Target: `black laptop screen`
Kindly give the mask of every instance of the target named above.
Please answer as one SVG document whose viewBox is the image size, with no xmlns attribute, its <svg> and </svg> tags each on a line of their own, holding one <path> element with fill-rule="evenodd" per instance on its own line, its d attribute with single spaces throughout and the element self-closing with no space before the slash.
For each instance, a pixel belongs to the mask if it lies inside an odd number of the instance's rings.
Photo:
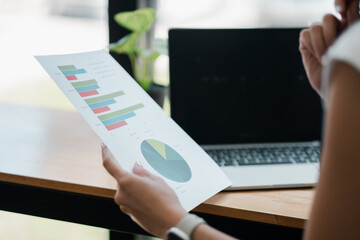
<svg viewBox="0 0 360 240">
<path fill-rule="evenodd" d="M 299 29 L 171 29 L 169 34 L 170 73 L 171 99 L 171 114 L 173 119 L 196 141 L 200 144 L 222 144 L 252 142 L 278 142 L 319 140 L 321 134 L 322 110 L 320 98 L 310 86 L 303 67 L 298 49 Z"/>
</svg>

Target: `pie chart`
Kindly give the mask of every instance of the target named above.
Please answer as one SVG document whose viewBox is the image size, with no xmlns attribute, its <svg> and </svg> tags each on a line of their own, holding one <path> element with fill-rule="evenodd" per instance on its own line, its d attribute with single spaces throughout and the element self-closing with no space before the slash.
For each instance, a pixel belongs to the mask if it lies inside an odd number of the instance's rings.
<svg viewBox="0 0 360 240">
<path fill-rule="evenodd" d="M 145 159 L 150 165 L 154 169 L 160 174 L 165 177 L 173 181 L 178 182 L 186 182 L 190 180 L 192 175 L 190 168 L 184 159 L 172 148 L 166 144 L 157 140 L 151 139 L 146 139 L 141 144 L 141 151 Z"/>
</svg>

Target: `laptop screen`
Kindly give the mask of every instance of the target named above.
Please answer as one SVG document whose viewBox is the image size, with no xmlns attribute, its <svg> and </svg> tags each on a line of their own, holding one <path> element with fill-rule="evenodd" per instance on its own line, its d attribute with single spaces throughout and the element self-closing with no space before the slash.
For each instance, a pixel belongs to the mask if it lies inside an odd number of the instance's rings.
<svg viewBox="0 0 360 240">
<path fill-rule="evenodd" d="M 320 140 L 322 119 L 322 113 L 321 100 L 309 84 L 302 63 L 298 47 L 300 29 L 171 29 L 169 35 L 171 114 L 172 118 L 199 144 L 222 144 L 264 142 L 287 142 Z"/>
</svg>

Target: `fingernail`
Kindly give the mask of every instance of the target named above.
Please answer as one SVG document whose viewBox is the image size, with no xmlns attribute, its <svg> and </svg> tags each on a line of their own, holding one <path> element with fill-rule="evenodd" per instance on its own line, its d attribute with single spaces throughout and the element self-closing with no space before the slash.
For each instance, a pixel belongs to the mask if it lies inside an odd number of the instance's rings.
<svg viewBox="0 0 360 240">
<path fill-rule="evenodd" d="M 134 165 L 134 166 L 143 168 L 143 167 L 140 163 L 136 161 Z"/>
<path fill-rule="evenodd" d="M 103 148 L 107 147 L 106 146 L 102 141 L 101 146 Z"/>
<path fill-rule="evenodd" d="M 341 6 L 340 5 L 336 5 L 335 8 L 338 13 L 341 13 L 343 10 Z"/>
</svg>

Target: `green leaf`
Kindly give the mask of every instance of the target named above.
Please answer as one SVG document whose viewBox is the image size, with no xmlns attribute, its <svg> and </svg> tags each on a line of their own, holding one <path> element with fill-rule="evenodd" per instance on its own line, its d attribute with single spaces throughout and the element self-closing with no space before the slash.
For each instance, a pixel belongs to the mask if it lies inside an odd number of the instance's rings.
<svg viewBox="0 0 360 240">
<path fill-rule="evenodd" d="M 160 53 L 159 52 L 148 49 L 149 50 L 141 50 L 137 52 L 139 56 L 140 55 L 143 58 L 147 60 L 155 61 L 160 55 Z"/>
<path fill-rule="evenodd" d="M 135 32 L 130 34 L 129 34 L 120 39 L 117 43 L 113 44 L 110 45 L 110 50 L 119 54 L 131 54 L 136 52 L 137 50 L 137 42 L 139 38 L 140 34 Z"/>
<path fill-rule="evenodd" d="M 155 20 L 155 13 L 154 9 L 150 8 L 144 8 L 133 11 L 123 12 L 119 13 L 114 16 L 114 20 L 121 26 L 129 30 L 134 32 L 141 33 L 145 32 L 149 30 L 153 24 Z"/>
<path fill-rule="evenodd" d="M 151 81 L 140 81 L 138 82 L 141 87 L 146 91 L 148 91 L 152 85 L 154 83 Z"/>
</svg>

